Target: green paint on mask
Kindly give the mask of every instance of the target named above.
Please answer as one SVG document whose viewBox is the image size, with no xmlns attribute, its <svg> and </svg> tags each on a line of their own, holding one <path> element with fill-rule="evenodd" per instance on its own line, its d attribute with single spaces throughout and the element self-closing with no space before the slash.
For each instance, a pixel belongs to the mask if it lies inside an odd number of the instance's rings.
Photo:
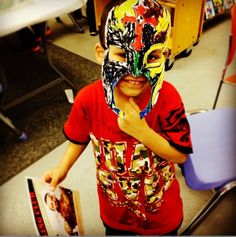
<svg viewBox="0 0 236 237">
<path fill-rule="evenodd" d="M 136 78 L 140 73 L 140 69 L 138 68 L 140 55 L 138 52 L 134 52 L 134 72 L 133 73 Z"/>
</svg>

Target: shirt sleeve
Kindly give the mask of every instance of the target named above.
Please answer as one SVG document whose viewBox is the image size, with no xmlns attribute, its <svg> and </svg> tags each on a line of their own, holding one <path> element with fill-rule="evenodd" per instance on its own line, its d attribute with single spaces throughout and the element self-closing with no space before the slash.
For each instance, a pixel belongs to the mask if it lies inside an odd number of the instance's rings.
<svg viewBox="0 0 236 237">
<path fill-rule="evenodd" d="M 165 96 L 165 102 L 161 109 L 161 116 L 159 116 L 159 120 L 161 123 L 161 135 L 166 138 L 171 146 L 172 146 L 179 151 L 186 154 L 192 153 L 192 145 L 190 133 L 190 128 L 185 112 L 184 106 L 181 98 L 179 94 L 174 87 L 171 86 L 166 94 L 170 96 Z"/>
<path fill-rule="evenodd" d="M 89 121 L 88 110 L 89 106 L 86 104 L 88 103 L 86 90 L 82 89 L 77 95 L 76 97 L 70 113 L 66 122 L 64 125 L 64 127 L 63 131 L 66 138 L 70 141 L 76 144 L 86 144 L 88 143 L 90 139 L 89 132 Z"/>
</svg>

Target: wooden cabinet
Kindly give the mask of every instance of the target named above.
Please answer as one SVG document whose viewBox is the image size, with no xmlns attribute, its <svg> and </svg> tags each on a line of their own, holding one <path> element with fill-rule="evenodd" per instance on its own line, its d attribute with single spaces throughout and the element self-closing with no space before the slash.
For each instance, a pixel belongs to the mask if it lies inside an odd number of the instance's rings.
<svg viewBox="0 0 236 237">
<path fill-rule="evenodd" d="M 96 22 L 96 26 L 97 30 L 99 29 L 100 21 L 103 10 L 107 3 L 108 3 L 112 0 L 94 0 L 95 16 Z"/>
<path fill-rule="evenodd" d="M 204 12 L 205 0 L 178 0 L 174 1 L 170 0 L 161 0 L 160 3 L 168 9 L 171 14 L 172 28 L 171 32 L 171 36 L 168 48 L 169 50 L 169 56 L 166 62 L 166 70 L 169 70 L 173 65 L 176 56 L 180 54 L 187 56 L 191 53 L 193 45 L 197 44 L 202 33 L 202 30 L 204 18 Z"/>
</svg>

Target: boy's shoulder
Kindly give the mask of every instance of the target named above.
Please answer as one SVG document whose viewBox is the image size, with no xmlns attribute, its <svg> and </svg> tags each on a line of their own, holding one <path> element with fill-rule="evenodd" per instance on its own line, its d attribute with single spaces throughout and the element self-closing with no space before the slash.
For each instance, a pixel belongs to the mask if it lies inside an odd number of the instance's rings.
<svg viewBox="0 0 236 237">
<path fill-rule="evenodd" d="M 86 104 L 91 102 L 95 99 L 96 100 L 101 97 L 104 96 L 104 92 L 103 88 L 102 81 L 103 80 L 100 79 L 96 80 L 91 83 L 86 85 L 79 90 L 75 98 L 75 103 L 79 103 Z"/>
<path fill-rule="evenodd" d="M 175 87 L 169 82 L 165 81 L 163 81 L 163 83 L 159 93 L 158 102 L 158 108 L 164 110 L 164 108 L 168 110 L 176 106 L 180 106 L 178 105 L 182 104 L 182 99 L 179 93 Z"/>
<path fill-rule="evenodd" d="M 77 96 L 90 96 L 96 92 L 101 91 L 102 87 L 103 88 L 102 84 L 102 80 L 101 79 L 97 79 L 99 80 L 96 80 L 88 84 L 83 87 L 78 91 Z"/>
<path fill-rule="evenodd" d="M 174 85 L 173 86 L 170 82 L 164 81 L 163 82 L 160 92 L 162 94 L 166 94 L 164 95 L 168 94 L 172 95 L 170 94 L 175 93 L 179 94 L 177 90 Z"/>
<path fill-rule="evenodd" d="M 97 90 L 97 89 L 102 87 L 102 81 L 103 80 L 99 79 L 97 80 L 96 80 L 88 84 L 81 89 L 81 91 L 86 91 Z"/>
</svg>

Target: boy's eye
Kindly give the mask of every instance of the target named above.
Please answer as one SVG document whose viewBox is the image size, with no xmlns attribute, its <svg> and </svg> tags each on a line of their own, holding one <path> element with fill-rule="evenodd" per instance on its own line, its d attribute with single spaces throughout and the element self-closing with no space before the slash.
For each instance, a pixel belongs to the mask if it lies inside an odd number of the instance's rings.
<svg viewBox="0 0 236 237">
<path fill-rule="evenodd" d="M 126 62 L 126 52 L 123 50 L 115 46 L 110 46 L 109 57 L 110 60 L 113 61 Z"/>
<path fill-rule="evenodd" d="M 126 53 L 124 52 L 119 52 L 118 54 L 117 52 L 117 57 L 118 57 L 122 59 L 126 60 Z"/>
<path fill-rule="evenodd" d="M 147 63 L 154 63 L 158 62 L 161 58 L 161 54 L 156 52 L 149 54 L 147 59 Z"/>
<path fill-rule="evenodd" d="M 118 52 L 116 53 L 110 54 L 110 59 L 113 61 L 126 62 L 126 53 L 124 52 Z"/>
</svg>

